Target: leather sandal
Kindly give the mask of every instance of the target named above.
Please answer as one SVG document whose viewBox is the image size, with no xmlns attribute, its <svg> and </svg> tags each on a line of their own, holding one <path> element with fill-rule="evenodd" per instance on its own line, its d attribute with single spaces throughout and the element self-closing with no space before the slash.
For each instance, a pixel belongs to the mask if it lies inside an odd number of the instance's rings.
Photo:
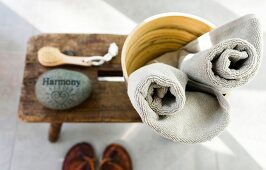
<svg viewBox="0 0 266 170">
<path fill-rule="evenodd" d="M 102 159 L 100 163 L 100 170 L 132 170 L 132 164 L 131 159 L 128 153 L 125 148 L 118 144 L 111 144 L 107 146 L 103 153 Z"/>
<path fill-rule="evenodd" d="M 94 149 L 91 144 L 87 143 L 83 142 L 85 143 L 79 143 L 75 145 L 70 149 L 66 155 L 63 163 L 62 170 L 95 170 L 95 153 Z"/>
</svg>

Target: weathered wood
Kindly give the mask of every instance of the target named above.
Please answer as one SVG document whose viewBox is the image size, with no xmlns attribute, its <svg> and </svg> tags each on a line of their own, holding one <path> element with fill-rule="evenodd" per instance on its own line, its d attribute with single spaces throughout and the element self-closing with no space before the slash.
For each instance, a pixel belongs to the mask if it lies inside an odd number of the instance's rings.
<svg viewBox="0 0 266 170">
<path fill-rule="evenodd" d="M 60 134 L 62 125 L 62 123 L 51 123 L 50 126 L 49 131 L 49 135 L 48 137 L 50 142 L 54 143 L 55 142 L 59 139 Z"/>
<path fill-rule="evenodd" d="M 120 61 L 121 50 L 126 36 L 122 35 L 94 34 L 42 34 L 31 38 L 28 43 L 26 61 L 23 82 L 23 87 L 21 93 L 19 112 L 20 119 L 29 122 L 50 122 L 54 123 L 69 122 L 139 122 L 141 119 L 132 106 L 126 92 L 126 84 L 123 82 L 118 82 L 98 81 L 98 76 L 108 76 L 117 75 L 122 76 Z M 62 51 L 68 50 L 75 51 L 77 56 L 104 55 L 107 51 L 110 43 L 115 42 L 119 47 L 119 52 L 118 56 L 108 63 L 106 63 L 102 66 L 98 67 L 63 66 L 55 68 L 64 68 L 79 71 L 89 76 L 92 81 L 93 91 L 89 99 L 77 107 L 63 111 L 57 111 L 48 109 L 44 107 L 37 101 L 34 90 L 36 81 L 41 74 L 52 68 L 44 67 L 37 62 L 37 53 L 40 48 L 44 46 L 52 46 L 58 48 Z"/>
</svg>

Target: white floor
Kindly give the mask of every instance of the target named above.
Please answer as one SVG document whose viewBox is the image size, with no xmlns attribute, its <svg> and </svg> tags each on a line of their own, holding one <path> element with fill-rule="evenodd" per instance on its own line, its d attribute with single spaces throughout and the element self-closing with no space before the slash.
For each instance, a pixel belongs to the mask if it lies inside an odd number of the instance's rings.
<svg viewBox="0 0 266 170">
<path fill-rule="evenodd" d="M 266 169 L 266 118 L 265 114 L 266 106 L 266 65 L 265 60 L 257 77 L 247 86 L 237 90 L 231 96 L 232 113 L 231 123 L 226 131 L 212 141 L 201 144 L 191 145 L 176 144 L 162 138 L 156 134 L 149 128 L 142 124 L 64 124 L 60 140 L 55 144 L 49 143 L 47 139 L 48 124 L 27 124 L 17 119 L 17 110 L 22 79 L 27 39 L 33 35 L 46 32 L 73 33 L 111 33 L 126 34 L 130 32 L 136 24 L 145 18 L 158 13 L 173 11 L 190 13 L 205 18 L 218 25 L 222 24 L 250 12 L 258 14 L 261 18 L 264 25 L 266 21 L 265 15 L 266 2 L 259 0 L 237 0 L 233 2 L 229 0 L 220 1 L 202 0 L 197 1 L 179 0 L 160 0 L 156 1 L 150 0 L 121 1 L 117 0 L 79 0 L 73 1 L 67 0 L 0 0 L 0 134 L 0 170 L 56 170 L 60 169 L 65 154 L 70 147 L 76 143 L 84 141 L 93 143 L 99 156 L 106 145 L 112 142 L 122 143 L 129 151 L 133 159 L 135 170 L 162 170 L 203 170 L 208 169 L 226 170 L 231 169 L 238 170 L 249 170 Z"/>
</svg>

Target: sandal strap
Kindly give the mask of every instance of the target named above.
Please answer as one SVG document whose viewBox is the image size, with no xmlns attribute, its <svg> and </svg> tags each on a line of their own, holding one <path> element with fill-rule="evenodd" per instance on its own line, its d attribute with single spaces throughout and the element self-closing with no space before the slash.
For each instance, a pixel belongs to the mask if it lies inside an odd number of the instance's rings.
<svg viewBox="0 0 266 170">
<path fill-rule="evenodd" d="M 90 170 L 95 170 L 94 163 L 95 162 L 94 158 L 88 157 L 89 156 L 85 156 L 82 158 L 85 160 L 81 163 L 79 163 L 79 164 L 75 169 L 79 170 L 83 168 L 84 166 L 88 166 L 89 164 Z M 72 160 L 73 162 L 73 163 L 77 160 Z"/>
<path fill-rule="evenodd" d="M 123 168 L 119 165 L 115 163 L 112 162 L 111 159 L 103 159 L 100 164 L 100 169 L 104 164 L 108 164 L 112 166 L 117 170 L 123 170 Z"/>
</svg>

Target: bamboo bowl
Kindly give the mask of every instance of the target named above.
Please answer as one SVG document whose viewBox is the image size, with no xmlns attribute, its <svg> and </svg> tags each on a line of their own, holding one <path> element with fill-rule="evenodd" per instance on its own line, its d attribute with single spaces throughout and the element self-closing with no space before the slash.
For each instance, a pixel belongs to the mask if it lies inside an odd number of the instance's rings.
<svg viewBox="0 0 266 170">
<path fill-rule="evenodd" d="M 175 51 L 182 47 L 191 41 L 197 38 L 203 34 L 210 31 L 214 28 L 213 24 L 199 17 L 187 14 L 175 12 L 165 13 L 153 16 L 145 20 L 138 25 L 128 36 L 123 46 L 121 58 L 122 70 L 126 81 L 131 73 L 143 66 L 148 62 L 167 52 Z"/>
</svg>

